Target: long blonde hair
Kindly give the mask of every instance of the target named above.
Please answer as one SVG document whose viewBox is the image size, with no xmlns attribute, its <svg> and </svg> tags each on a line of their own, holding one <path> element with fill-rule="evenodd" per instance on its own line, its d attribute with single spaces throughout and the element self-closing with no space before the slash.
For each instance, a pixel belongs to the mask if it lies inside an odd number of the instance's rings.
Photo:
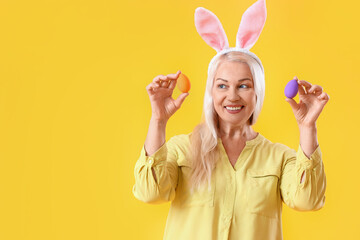
<svg viewBox="0 0 360 240">
<path fill-rule="evenodd" d="M 256 60 L 250 56 L 244 53 L 236 51 L 232 51 L 221 55 L 213 61 L 209 69 L 208 74 L 204 99 L 202 118 L 202 122 L 195 127 L 191 135 L 191 161 L 192 165 L 191 180 L 191 192 L 201 187 L 207 181 L 209 190 L 211 185 L 211 176 L 219 157 L 218 138 L 220 137 L 219 132 L 219 123 L 218 116 L 214 108 L 212 95 L 211 94 L 215 75 L 218 68 L 223 61 L 231 61 L 245 63 L 249 66 L 254 82 L 255 93 L 257 97 L 255 109 L 249 120 L 249 124 L 254 125 L 260 113 L 263 103 L 265 92 L 265 87 L 264 74 L 262 68 Z"/>
</svg>

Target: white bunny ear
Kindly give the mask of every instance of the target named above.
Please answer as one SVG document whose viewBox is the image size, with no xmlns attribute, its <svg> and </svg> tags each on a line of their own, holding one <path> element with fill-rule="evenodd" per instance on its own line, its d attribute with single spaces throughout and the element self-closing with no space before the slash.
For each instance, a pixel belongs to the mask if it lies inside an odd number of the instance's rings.
<svg viewBox="0 0 360 240">
<path fill-rule="evenodd" d="M 256 2 L 246 10 L 242 17 L 240 25 L 238 30 L 236 42 L 236 46 L 241 48 L 245 48 L 249 50 L 256 42 L 258 39 L 265 23 L 267 14 L 265 0 L 259 0 Z"/>
<path fill-rule="evenodd" d="M 195 11 L 195 24 L 197 31 L 206 43 L 216 50 L 218 52 L 224 49 L 229 47 L 228 39 L 220 22 L 216 15 L 204 8 L 198 7 Z"/>
</svg>

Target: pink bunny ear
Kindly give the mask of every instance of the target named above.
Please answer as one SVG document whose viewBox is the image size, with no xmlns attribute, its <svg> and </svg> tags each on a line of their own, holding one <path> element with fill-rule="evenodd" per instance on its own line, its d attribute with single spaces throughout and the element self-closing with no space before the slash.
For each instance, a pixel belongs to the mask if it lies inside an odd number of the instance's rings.
<svg viewBox="0 0 360 240">
<path fill-rule="evenodd" d="M 236 46 L 241 48 L 245 48 L 249 50 L 257 41 L 265 23 L 267 13 L 266 8 L 265 0 L 259 0 L 248 8 L 243 15 L 241 21 L 238 31 L 236 39 Z"/>
<path fill-rule="evenodd" d="M 215 14 L 204 8 L 198 7 L 195 11 L 195 24 L 197 31 L 206 43 L 216 50 L 218 52 L 225 48 L 229 48 L 228 40 L 223 28 L 219 20 Z"/>
</svg>

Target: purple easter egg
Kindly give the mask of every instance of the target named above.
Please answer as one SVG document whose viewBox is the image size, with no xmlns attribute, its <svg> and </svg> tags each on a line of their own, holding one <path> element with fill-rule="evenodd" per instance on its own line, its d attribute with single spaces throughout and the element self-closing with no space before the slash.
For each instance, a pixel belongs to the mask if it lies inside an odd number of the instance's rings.
<svg viewBox="0 0 360 240">
<path fill-rule="evenodd" d="M 293 98 L 297 95 L 298 91 L 298 85 L 296 77 L 295 79 L 289 81 L 286 86 L 284 92 L 286 97 L 289 98 Z"/>
</svg>

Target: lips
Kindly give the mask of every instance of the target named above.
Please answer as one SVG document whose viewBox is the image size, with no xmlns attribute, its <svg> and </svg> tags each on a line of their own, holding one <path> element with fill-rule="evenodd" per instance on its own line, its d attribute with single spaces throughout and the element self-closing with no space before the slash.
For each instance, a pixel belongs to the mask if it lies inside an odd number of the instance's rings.
<svg viewBox="0 0 360 240">
<path fill-rule="evenodd" d="M 230 114 L 237 114 L 241 112 L 242 112 L 242 110 L 244 107 L 244 105 L 227 105 L 224 107 L 226 111 Z"/>
<path fill-rule="evenodd" d="M 240 110 L 245 106 L 241 105 L 227 105 L 223 108 L 227 108 L 225 109 L 233 111 Z"/>
</svg>

